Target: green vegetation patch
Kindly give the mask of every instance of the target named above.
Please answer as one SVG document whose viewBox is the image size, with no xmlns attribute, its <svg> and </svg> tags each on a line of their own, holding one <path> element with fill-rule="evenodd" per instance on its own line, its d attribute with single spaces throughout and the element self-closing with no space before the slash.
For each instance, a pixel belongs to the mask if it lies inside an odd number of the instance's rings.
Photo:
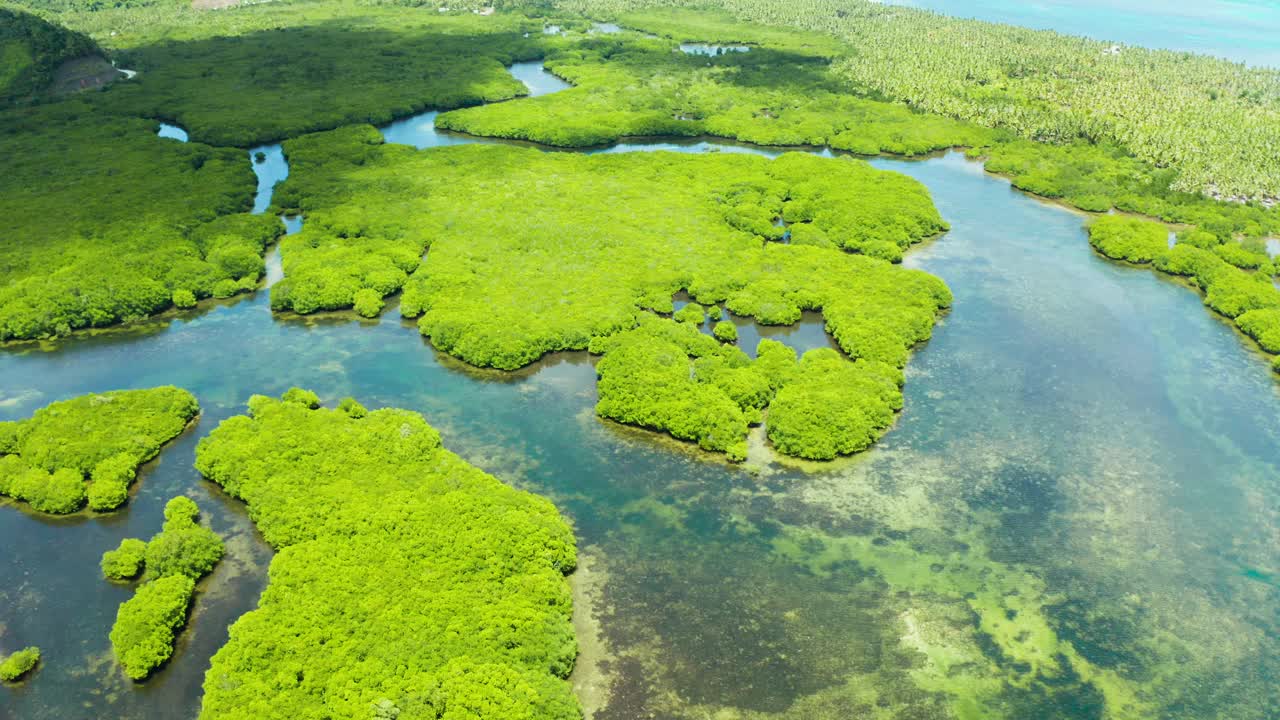
<svg viewBox="0 0 1280 720">
<path fill-rule="evenodd" d="M 220 537 L 211 530 L 198 524 L 199 510 L 193 500 L 180 496 L 169 500 L 164 511 L 165 520 L 162 530 L 146 543 L 136 539 L 125 539 L 117 550 L 105 553 L 102 560 L 103 573 L 110 579 L 121 580 L 135 577 L 145 565 L 144 581 L 132 598 L 121 605 L 110 636 L 115 655 L 128 677 L 135 680 L 143 680 L 171 658 L 176 637 L 185 623 L 196 581 L 212 570 L 224 555 L 224 546 Z"/>
<path fill-rule="evenodd" d="M 237 621 L 206 675 L 203 720 L 268 717 L 477 717 L 578 720 L 582 713 L 566 681 L 577 651 L 571 623 L 571 597 L 564 575 L 576 566 L 572 531 L 549 502 L 505 485 L 442 448 L 438 433 L 417 413 L 392 408 L 365 412 L 356 402 L 344 403 L 342 409 L 313 409 L 309 403 L 254 396 L 249 415 L 227 419 L 198 446 L 196 466 L 204 475 L 247 503 L 255 524 L 277 551 L 259 607 Z"/>
<path fill-rule="evenodd" d="M 1169 247 L 1169 231 L 1165 226 L 1159 223 L 1136 218 L 1114 215 L 1109 215 L 1094 220 L 1089 227 L 1090 242 L 1096 250 L 1110 258 L 1138 264 L 1152 263 L 1157 257 L 1166 253 Z"/>
<path fill-rule="evenodd" d="M 530 140 L 558 146 L 575 147 L 603 144 L 630 136 L 684 136 L 713 135 L 766 145 L 824 145 L 861 154 L 893 153 L 911 155 L 952 147 L 990 144 L 997 135 L 988 129 L 934 115 L 921 115 L 902 105 L 861 97 L 830 71 L 828 58 L 803 46 L 797 50 L 786 44 L 754 48 L 749 52 L 706 57 L 677 52 L 672 42 L 628 34 L 592 37 L 547 54 L 546 68 L 577 87 L 537 98 L 444 113 L 436 120 L 439 127 L 481 135 Z"/>
<path fill-rule="evenodd" d="M 950 294 L 938 279 L 867 257 L 848 256 L 831 245 L 893 260 L 903 249 L 946 228 L 922 184 L 895 173 L 878 171 L 859 161 L 790 154 L 773 161 L 751 156 L 654 153 L 584 156 L 496 146 L 469 145 L 424 151 L 383 144 L 373 128 L 350 128 L 288 142 L 295 169 L 276 196 L 280 205 L 307 213 L 305 230 L 282 241 L 285 279 L 272 289 L 273 308 L 301 312 L 351 307 L 357 291 L 368 287 L 384 295 L 405 288 L 401 308 L 439 348 L 477 366 L 517 369 L 552 351 L 585 349 L 591 339 L 630 328 L 644 309 L 672 312 L 672 294 L 686 288 L 705 304 L 728 300 L 729 310 L 771 324 L 794 324 L 804 309 L 824 308 L 829 327 L 848 354 L 902 365 L 910 345 L 927 338 L 937 309 L 950 303 Z M 785 231 L 773 222 L 782 215 L 827 237 L 828 247 L 780 245 Z"/>
<path fill-rule="evenodd" d="M 635 329 L 591 341 L 590 351 L 604 356 L 596 367 L 600 378 L 597 414 L 611 420 L 667 432 L 679 439 L 693 441 L 706 450 L 725 452 L 732 461 L 746 459 L 748 427 L 766 421 L 767 436 L 780 453 L 824 461 L 866 449 L 889 428 L 902 404 L 902 374 L 896 367 L 873 360 L 849 361 L 838 352 L 827 348 L 810 350 L 798 363 L 795 351 L 777 341 L 762 339 L 754 361 L 734 345 L 723 345 L 713 336 L 700 333 L 694 325 L 646 315 Z"/>
<path fill-rule="evenodd" d="M 176 294 L 198 299 L 253 290 L 261 277 L 263 248 L 284 230 L 276 217 L 230 214 L 248 210 L 256 181 L 242 152 L 156 138 L 154 122 L 111 116 L 80 100 L 0 113 L 0 157 L 5 157 L 5 172 L 0 175 L 0 235 L 7 240 L 0 248 L 0 341 L 36 339 L 143 317 L 171 308 Z"/>
<path fill-rule="evenodd" d="M 754 24 L 804 30 L 833 37 L 855 50 L 835 58 L 832 73 L 864 92 L 909 103 L 918 110 L 1003 129 L 1036 141 L 1069 142 L 1077 139 L 1121 144 L 1150 166 L 1177 168 L 1176 189 L 1236 196 L 1280 195 L 1280 156 L 1273 150 L 1280 141 L 1280 94 L 1276 90 L 1279 71 L 1181 52 L 1114 46 L 1110 43 L 943 15 L 864 0 L 798 0 L 781 4 L 764 0 L 560 0 L 559 8 L 602 16 L 675 4 L 725 11 Z M 726 31 L 722 14 L 711 14 L 701 24 L 709 40 L 751 31 Z M 650 24 L 627 16 L 632 25 L 675 33 L 659 19 Z"/>
<path fill-rule="evenodd" d="M 88 501 L 94 510 L 105 511 L 119 507 L 127 497 L 127 490 L 141 464 L 156 456 L 164 444 L 176 437 L 199 412 L 197 400 L 188 392 L 171 386 L 151 389 L 114 391 L 87 395 L 47 405 L 23 421 L 0 422 L 0 493 L 25 501 L 41 512 L 63 514 L 77 511 Z"/>
<path fill-rule="evenodd" d="M 431 9 L 332 2 L 266 3 L 212 12 L 178 10 L 163 14 L 144 11 L 117 14 L 117 24 L 102 19 L 103 41 L 119 49 L 120 64 L 140 72 L 135 81 L 113 88 L 103 100 L 112 110 L 177 121 L 198 141 L 243 147 L 355 122 L 381 123 L 431 107 L 450 108 L 510 98 L 528 92 L 503 66 L 541 56 L 539 26 L 519 16 L 442 15 Z"/>
<path fill-rule="evenodd" d="M 1240 236 L 1256 239 L 1280 232 L 1280 214 L 1257 203 L 1243 203 L 1214 200 L 1200 193 L 1175 189 L 1179 175 L 1177 168 L 1154 166 L 1133 156 L 1121 147 L 1107 143 L 1095 144 L 1081 140 L 1057 145 L 1018 139 L 1009 139 L 984 147 L 971 149 L 970 155 L 984 159 L 989 172 L 1010 176 L 1016 187 L 1043 197 L 1051 198 L 1090 212 L 1104 212 L 1113 208 L 1158 218 L 1171 223 L 1195 225 L 1216 237 L 1215 244 Z"/>
<path fill-rule="evenodd" d="M 8 8 L 0 8 L 0 107 L 12 102 L 26 99 L 43 94 L 52 82 L 56 69 L 66 60 L 98 52 L 98 46 L 85 35 L 71 31 L 31 14 Z"/>
<path fill-rule="evenodd" d="M 748 425 L 761 422 L 761 411 L 774 395 L 768 379 L 743 352 L 732 346 L 724 346 L 694 326 L 646 315 L 635 329 L 592 341 L 590 351 L 604 356 L 596 367 L 600 378 L 597 412 L 601 417 L 666 432 L 679 439 L 697 442 L 702 449 L 726 452 L 732 460 L 745 460 Z M 763 354 L 771 348 L 762 344 Z"/>
<path fill-rule="evenodd" d="M 621 26 L 671 38 L 680 41 L 720 44 L 743 44 L 756 48 L 766 47 L 783 50 L 800 56 L 832 57 L 848 51 L 849 47 L 830 35 L 800 31 L 774 25 L 745 24 L 727 12 L 697 11 L 673 7 L 624 14 L 616 20 Z"/>
<path fill-rule="evenodd" d="M 898 368 L 875 361 L 848 362 L 837 352 L 827 347 L 806 351 L 797 368 L 779 390 L 769 410 L 767 429 L 769 439 L 781 453 L 808 459 L 827 460 L 865 450 L 892 425 L 895 413 L 903 407 L 901 388 L 903 376 Z"/>
<path fill-rule="evenodd" d="M 8 682 L 15 682 L 21 679 L 35 668 L 41 658 L 39 647 L 31 646 L 13 653 L 0 662 L 0 680 Z"/>
<path fill-rule="evenodd" d="M 1260 348 L 1269 353 L 1280 353 L 1280 293 L 1271 276 L 1275 269 L 1271 262 L 1260 257 L 1262 250 L 1256 243 L 1224 242 L 1212 233 L 1194 228 L 1181 233 L 1173 247 L 1168 246 L 1168 227 L 1156 222 L 1119 216 L 1104 216 L 1090 225 L 1090 242 L 1097 251 L 1111 258 L 1139 264 L 1149 264 L 1157 271 L 1186 278 L 1203 293 L 1205 305 L 1233 322 L 1239 330 L 1257 342 Z M 1280 372 L 1280 364 L 1273 360 L 1273 368 Z"/>
<path fill-rule="evenodd" d="M 902 399 L 894 377 L 914 345 L 929 338 L 936 315 L 952 301 L 946 286 L 934 276 L 893 265 L 907 247 L 946 228 L 922 185 L 901 175 L 873 169 L 861 161 L 788 154 L 772 161 L 753 156 L 656 153 L 593 156 L 554 154 L 501 146 L 465 146 L 422 151 L 381 144 L 371 128 L 351 128 L 292 141 L 286 146 L 296 168 L 277 198 L 308 215 L 305 230 L 282 241 L 285 280 L 272 288 L 273 307 L 303 312 L 352 306 L 362 295 L 385 295 L 404 287 L 401 309 L 437 347 L 474 365 L 514 370 L 554 351 L 592 348 L 609 355 L 602 365 L 602 416 L 667 432 L 738 459 L 745 455 L 745 434 L 777 387 L 748 404 L 688 375 L 690 358 L 721 354 L 719 342 L 694 330 L 706 320 L 705 303 L 769 324 L 795 324 L 804 310 L 822 310 L 828 329 L 850 359 L 888 365 L 888 371 L 817 372 L 829 362 L 802 363 L 803 388 L 789 390 L 779 429 L 780 448 L 789 454 L 826 459 L 863 449 L 889 425 Z M 645 321 L 612 353 L 592 341 L 634 328 L 650 311 L 673 312 L 672 295 L 683 288 L 697 298 L 674 315 L 688 326 L 677 343 L 688 352 L 671 352 L 671 331 Z M 822 417 L 833 423 L 817 441 L 818 424 L 799 420 L 817 404 L 849 401 L 848 392 L 859 396 L 850 408 Z M 787 231 L 823 238 L 823 242 L 783 245 Z M 738 350 L 722 351 L 735 368 L 747 359 Z M 661 385 L 635 379 L 650 375 L 671 380 Z M 831 393 L 818 391 L 826 383 L 843 388 Z M 830 362 L 850 364 L 833 352 Z"/>
<path fill-rule="evenodd" d="M 145 559 L 147 543 L 135 538 L 127 538 L 122 540 L 117 549 L 105 552 L 100 563 L 104 576 L 111 580 L 127 580 L 135 578 L 141 573 Z"/>
<path fill-rule="evenodd" d="M 127 676 L 134 680 L 143 680 L 171 657 L 177 634 L 185 624 L 188 610 L 194 591 L 194 580 L 184 575 L 172 575 L 142 585 L 132 597 L 120 606 L 110 636 L 115 655 Z"/>
</svg>

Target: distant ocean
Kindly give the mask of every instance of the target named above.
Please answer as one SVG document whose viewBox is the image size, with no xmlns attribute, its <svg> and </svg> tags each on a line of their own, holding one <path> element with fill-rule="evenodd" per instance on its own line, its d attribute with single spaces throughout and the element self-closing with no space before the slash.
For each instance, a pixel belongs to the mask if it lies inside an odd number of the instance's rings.
<svg viewBox="0 0 1280 720">
<path fill-rule="evenodd" d="M 1157 0 L 922 0 L 888 0 L 893 3 L 926 9 L 957 17 L 975 18 L 1142 46 L 1209 54 L 1252 65 L 1280 68 L 1280 0 L 1213 0 L 1164 2 Z"/>
</svg>

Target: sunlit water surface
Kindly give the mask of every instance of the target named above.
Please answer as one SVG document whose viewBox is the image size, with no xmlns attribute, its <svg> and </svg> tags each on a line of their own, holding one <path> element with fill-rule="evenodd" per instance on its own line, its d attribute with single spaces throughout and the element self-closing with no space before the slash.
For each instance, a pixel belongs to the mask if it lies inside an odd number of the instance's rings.
<svg viewBox="0 0 1280 720">
<path fill-rule="evenodd" d="M 1014 0 L 890 0 L 895 4 L 913 6 L 959 17 L 974 18 L 1141 46 L 1209 54 L 1256 66 L 1280 67 L 1280 3 L 1275 0 L 1204 0 L 1197 2 L 1170 2 L 1158 0 L 1040 0 L 1033 2 Z"/>
<path fill-rule="evenodd" d="M 420 410 L 462 457 L 515 485 L 548 495 L 573 520 L 586 563 L 578 578 L 584 647 L 599 677 L 587 703 L 600 719 L 934 717 L 1101 718 L 1107 704 L 1153 718 L 1268 718 L 1280 702 L 1280 605 L 1277 560 L 1280 394 L 1265 365 L 1187 289 L 1147 272 L 1109 264 L 1089 251 L 1080 216 L 1021 194 L 954 153 L 919 161 L 876 159 L 873 165 L 909 174 L 928 185 L 952 232 L 908 255 L 908 264 L 941 276 L 955 292 L 956 304 L 909 365 L 905 410 L 896 429 L 868 454 L 808 468 L 778 463 L 756 437 L 748 463 L 733 467 L 686 445 L 596 419 L 594 366 L 585 354 L 560 354 L 513 374 L 474 371 L 436 351 L 392 311 L 376 322 L 341 314 L 304 319 L 272 317 L 265 291 L 119 330 L 0 353 L 0 419 L 20 418 L 51 401 L 97 390 L 175 384 L 195 392 L 204 408 L 199 423 L 144 470 L 125 511 L 100 518 L 53 519 L 0 506 L 0 653 L 37 643 L 46 659 L 29 683 L 0 692 L 0 717 L 193 718 L 204 671 L 234 618 L 254 607 L 271 556 L 238 504 L 192 470 L 195 442 L 257 393 L 277 395 L 294 385 L 311 388 L 329 403 L 350 394 L 369 405 Z M 112 662 L 107 632 L 128 589 L 102 581 L 97 560 L 123 537 L 148 537 L 161 528 L 163 503 L 177 493 L 193 496 L 228 542 L 229 556 L 205 582 L 173 661 L 147 683 L 132 685 Z M 829 344 L 816 315 L 793 328 L 764 328 L 735 317 L 745 346 L 772 335 L 801 349 Z M 602 151 L 780 152 L 711 141 L 625 143 Z M 387 139 L 425 147 L 469 140 L 425 130 L 421 116 L 384 128 Z M 288 168 L 277 148 L 259 162 L 260 206 Z M 271 254 L 268 278 L 279 278 L 279 257 Z"/>
</svg>

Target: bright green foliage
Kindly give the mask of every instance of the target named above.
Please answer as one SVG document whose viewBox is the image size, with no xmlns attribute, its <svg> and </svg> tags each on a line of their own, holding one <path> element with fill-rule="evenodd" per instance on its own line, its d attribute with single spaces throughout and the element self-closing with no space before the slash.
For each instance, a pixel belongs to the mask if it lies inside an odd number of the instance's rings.
<svg viewBox="0 0 1280 720">
<path fill-rule="evenodd" d="M 266 216 L 221 216 L 248 210 L 255 181 L 242 152 L 157 138 L 153 121 L 113 117 L 78 99 L 0 114 L 0 156 L 6 159 L 0 178 L 0 300 L 0 341 L 63 335 L 80 328 L 106 326 L 160 312 L 176 302 L 175 292 L 185 290 L 195 298 L 211 297 L 218 282 L 229 280 L 239 293 L 241 280 L 255 287 L 261 269 L 260 259 L 264 246 L 284 230 L 277 218 Z"/>
<path fill-rule="evenodd" d="M 644 315 L 636 329 L 591 341 L 590 352 L 604 355 L 597 365 L 599 398 L 596 410 L 601 417 L 669 433 L 675 438 L 697 442 L 702 449 L 725 452 L 733 460 L 745 460 L 749 419 L 758 422 L 758 411 L 770 398 L 767 380 L 757 374 L 745 384 L 761 389 L 764 397 L 756 398 L 750 393 L 735 400 L 722 384 L 743 379 L 736 376 L 750 373 L 750 359 L 738 349 L 723 346 L 691 325 Z"/>
<path fill-rule="evenodd" d="M 900 388 L 903 381 L 901 370 L 885 364 L 872 361 L 848 362 L 835 351 L 827 348 L 818 348 L 805 353 L 793 378 L 779 390 L 769 409 L 767 431 L 769 439 L 781 453 L 809 459 L 826 460 L 864 450 L 877 440 L 893 423 L 896 411 L 902 409 L 903 399 Z"/>
<path fill-rule="evenodd" d="M 0 680 L 8 682 L 16 682 L 36 667 L 40 659 L 40 651 L 38 647 L 32 646 L 13 653 L 0 662 Z"/>
<path fill-rule="evenodd" d="M 91 473 L 91 482 L 87 495 L 90 508 L 96 511 L 109 511 L 122 505 L 127 498 L 128 488 L 136 476 L 137 463 L 134 456 L 128 452 L 121 452 L 106 458 L 97 463 Z"/>
<path fill-rule="evenodd" d="M 166 503 L 163 513 L 166 530 L 171 522 L 180 525 L 193 523 L 199 518 L 199 509 L 195 502 L 186 496 L 176 496 Z"/>
<path fill-rule="evenodd" d="M 1150 263 L 1168 251 L 1169 245 L 1168 241 L 1169 233 L 1166 227 L 1159 223 L 1125 216 L 1109 215 L 1097 219 L 1089 225 L 1090 242 L 1096 250 L 1110 258 L 1139 264 Z"/>
<path fill-rule="evenodd" d="M 1207 289 L 1205 303 L 1216 311 L 1230 318 L 1235 318 L 1249 311 L 1270 308 L 1280 307 L 1280 291 L 1270 282 L 1269 278 L 1259 274 L 1252 274 L 1237 270 L 1222 272 Z"/>
<path fill-rule="evenodd" d="M 1108 144 L 1095 145 L 1082 141 L 1056 145 L 1020 140 L 1008 140 L 986 147 L 972 149 L 969 154 L 985 158 L 987 171 L 1010 176 L 1015 186 L 1041 196 L 1056 199 L 1087 211 L 1104 212 L 1113 208 L 1154 217 L 1173 223 L 1199 225 L 1197 243 L 1213 239 L 1214 245 L 1238 235 L 1254 237 L 1280 232 L 1280 214 L 1256 204 L 1244 204 L 1214 200 L 1198 193 L 1175 190 L 1178 171 L 1171 168 L 1158 168 L 1135 158 L 1119 147 Z"/>
<path fill-rule="evenodd" d="M 19 432 L 21 427 L 20 423 L 13 421 L 0 421 L 0 456 L 19 453 L 20 447 Z"/>
<path fill-rule="evenodd" d="M 281 204 L 307 213 L 305 230 L 281 241 L 286 278 L 272 289 L 272 306 L 303 311 L 352 305 L 354 292 L 364 286 L 391 293 L 414 270 L 429 243 L 428 259 L 407 284 L 400 308 L 438 348 L 475 365 L 514 370 L 551 351 L 585 349 L 592 338 L 630 328 L 645 308 L 670 312 L 672 294 L 684 287 L 702 304 L 726 301 L 733 312 L 773 324 L 795 323 L 803 309 L 822 308 L 832 332 L 848 353 L 903 364 L 910 345 L 928 338 L 937 310 L 951 303 L 949 291 L 935 277 L 827 248 L 768 243 L 780 230 L 771 221 L 780 215 L 793 218 L 792 228 L 816 225 L 841 247 L 892 256 L 945 228 L 925 189 L 916 181 L 851 160 L 789 154 L 772 161 L 753 156 L 650 153 L 593 156 L 545 153 L 511 147 L 468 145 L 418 152 L 406 147 L 382 145 L 372 128 L 350 128 L 291 141 L 285 145 L 295 169 L 276 195 Z"/>
<path fill-rule="evenodd" d="M 39 467 L 27 467 L 21 457 L 11 455 L 4 458 L 6 462 L 0 466 L 0 492 L 28 503 L 37 511 L 52 514 L 68 514 L 78 511 L 86 502 L 86 491 L 82 475 L 71 468 L 61 468 L 51 472 Z"/>
<path fill-rule="evenodd" d="M 1180 245 L 1188 245 L 1207 250 L 1212 250 L 1222 243 L 1222 239 L 1212 233 L 1196 228 L 1192 228 L 1184 231 L 1177 234 L 1177 243 Z"/>
<path fill-rule="evenodd" d="M 1180 243 L 1156 260 L 1156 268 L 1164 272 L 1190 277 L 1205 294 L 1205 304 L 1221 314 L 1234 319 L 1254 310 L 1280 308 L 1280 292 L 1264 274 L 1245 271 L 1230 265 L 1213 252 Z M 1265 314 L 1248 319 L 1248 327 L 1241 326 L 1242 330 L 1259 340 L 1268 326 Z"/>
<path fill-rule="evenodd" d="M 174 306 L 180 309 L 188 309 L 194 307 L 197 303 L 197 299 L 189 289 L 181 288 L 174 291 L 172 297 L 172 301 Z"/>
<path fill-rule="evenodd" d="M 91 472 L 103 461 L 123 453 L 133 456 L 137 465 L 155 456 L 163 444 L 181 432 L 199 410 L 195 397 L 182 389 L 167 386 L 152 389 L 114 391 L 87 395 L 51 404 L 35 412 L 31 418 L 19 422 L 19 453 L 25 461 L 48 470 L 65 467 L 75 469 L 83 475 Z"/>
<path fill-rule="evenodd" d="M 104 576 L 111 580 L 127 580 L 135 578 L 141 573 L 143 567 L 147 545 L 144 541 L 134 538 L 127 538 L 122 540 L 118 548 L 104 553 L 101 562 L 101 566 Z"/>
<path fill-rule="evenodd" d="M 1275 70 L 1246 67 L 1226 60 L 1178 52 L 1125 47 L 1118 53 L 1109 52 L 1111 43 L 935 14 L 867 0 L 791 0 L 781 3 L 758 0 L 559 0 L 558 7 L 598 15 L 670 5 L 725 9 L 741 20 L 831 34 L 856 50 L 836 58 L 833 72 L 865 92 L 910 103 L 917 109 L 1010 130 L 1033 140 L 1070 141 L 1078 138 L 1122 144 L 1146 163 L 1178 170 L 1177 188 L 1196 192 L 1213 187 L 1226 195 L 1280 195 L 1280 107 Z M 723 40 L 743 34 L 725 30 L 722 16 L 712 16 L 697 28 L 705 41 Z M 666 27 L 627 15 L 628 24 L 664 31 Z"/>
<path fill-rule="evenodd" d="M 1227 242 L 1213 248 L 1213 252 L 1230 264 L 1241 269 L 1263 270 L 1266 275 L 1274 275 L 1274 268 L 1265 250 L 1249 248 L 1239 243 Z"/>
<path fill-rule="evenodd" d="M 713 321 L 717 321 L 721 319 L 722 315 L 722 311 L 719 305 L 715 305 L 713 304 L 706 308 L 708 318 Z"/>
<path fill-rule="evenodd" d="M 165 521 L 162 531 L 153 537 L 146 545 L 145 558 L 146 578 L 151 579 L 180 574 L 195 580 L 210 572 L 223 556 L 224 548 L 222 541 L 213 531 L 198 524 L 198 507 L 188 498 L 179 496 L 170 500 L 165 509 Z"/>
<path fill-rule="evenodd" d="M 320 400 L 317 394 L 311 391 L 295 387 L 288 390 L 282 397 L 283 401 L 299 404 L 310 409 L 315 409 L 320 407 Z"/>
<path fill-rule="evenodd" d="M 110 637 L 116 657 L 130 678 L 140 681 L 171 657 L 176 636 L 185 622 L 196 581 L 212 570 L 224 554 L 224 543 L 213 531 L 198 524 L 199 509 L 191 499 L 178 495 L 165 505 L 163 529 L 146 543 L 135 539 L 124 539 L 119 548 L 104 554 L 102 564 L 104 576 L 117 580 L 135 577 L 145 567 L 144 583 L 137 590 L 134 597 L 121 605 Z"/>
<path fill-rule="evenodd" d="M 673 317 L 677 322 L 688 323 L 695 325 L 700 325 L 705 322 L 706 316 L 704 308 L 699 303 L 690 303 L 679 310 L 675 312 Z"/>
<path fill-rule="evenodd" d="M 747 45 L 754 51 L 760 48 L 770 48 L 798 55 L 824 58 L 835 57 L 849 50 L 848 46 L 828 34 L 804 32 L 774 25 L 746 24 L 723 12 L 693 11 L 677 8 L 663 8 L 647 12 L 626 14 L 616 19 L 625 28 L 633 28 L 679 41 L 700 42 L 705 41 L 733 45 Z"/>
<path fill-rule="evenodd" d="M 0 105 L 42 94 L 52 82 L 54 72 L 63 61 L 98 52 L 97 46 L 86 36 L 66 29 L 33 15 L 13 9 L 0 8 Z"/>
<path fill-rule="evenodd" d="M 398 409 L 375 410 L 360 418 L 339 410 L 317 409 L 258 396 L 250 402 L 252 416 L 227 419 L 198 446 L 196 466 L 203 474 L 249 504 L 250 514 L 268 542 L 279 549 L 258 607 L 232 625 L 229 642 L 215 655 L 206 677 L 201 719 L 210 720 L 341 717 L 524 718 L 531 720 L 577 720 L 582 714 L 565 678 L 574 664 L 576 647 L 570 622 L 571 599 L 563 574 L 575 568 L 576 556 L 571 531 L 549 502 L 504 485 L 441 447 L 439 435 L 418 414 Z"/>
<path fill-rule="evenodd" d="M 1241 314 L 1236 318 L 1236 322 L 1241 331 L 1253 338 L 1265 350 L 1270 353 L 1280 354 L 1280 301 L 1275 306 L 1264 309 L 1251 310 Z"/>
<path fill-rule="evenodd" d="M 714 324 L 713 331 L 713 336 L 720 341 L 727 343 L 731 343 L 736 342 L 738 335 L 736 325 L 730 321 L 726 320 L 722 320 Z"/>
<path fill-rule="evenodd" d="M 112 88 L 103 101 L 112 110 L 140 116 L 169 118 L 186 128 L 193 139 L 218 145 L 247 146 L 356 122 L 381 123 L 431 107 L 451 108 L 510 98 L 528 91 L 503 69 L 514 61 L 534 59 L 541 53 L 539 33 L 525 39 L 523 32 L 541 27 L 519 16 L 444 15 L 420 8 L 338 2 L 270 3 L 218 12 L 190 11 L 122 13 L 118 21 L 129 22 L 131 32 L 99 36 L 117 51 L 122 65 L 139 70 L 138 79 Z M 93 18 L 76 18 L 92 26 Z"/>
<path fill-rule="evenodd" d="M 1273 270 L 1269 263 L 1261 265 L 1260 271 L 1251 271 L 1237 267 L 1223 258 L 1224 254 L 1240 262 L 1243 255 L 1222 252 L 1223 248 L 1234 244 L 1220 244 L 1211 233 L 1196 230 L 1181 233 L 1175 246 L 1156 255 L 1153 266 L 1161 272 L 1188 277 L 1205 295 L 1205 304 L 1217 312 L 1233 320 L 1242 332 L 1255 340 L 1264 351 L 1280 354 L 1280 290 L 1272 282 L 1268 273 Z M 1242 252 L 1251 254 L 1256 252 L 1240 245 Z"/>
<path fill-rule="evenodd" d="M 110 633 L 110 639 L 116 656 L 127 676 L 134 680 L 142 680 L 171 657 L 176 634 L 186 622 L 187 612 L 194 590 L 194 581 L 186 575 L 175 574 L 141 585 L 135 595 L 120 606 L 115 623 Z"/>
<path fill-rule="evenodd" d="M 748 426 L 760 423 L 767 407 L 767 434 L 779 453 L 824 461 L 865 449 L 889 428 L 902 404 L 902 372 L 877 360 L 851 362 L 832 349 L 811 349 L 797 364 L 795 351 L 773 340 L 762 340 L 754 361 L 733 345 L 723 345 L 690 325 L 645 315 L 636 329 L 591 341 L 591 352 L 604 355 L 596 367 L 600 378 L 597 412 L 601 417 L 670 433 L 675 438 L 697 442 L 703 449 L 725 452 L 732 461 L 745 460 Z"/>
<path fill-rule="evenodd" d="M 365 417 L 368 413 L 367 409 L 352 397 L 347 397 L 339 402 L 338 409 L 354 419 L 359 419 Z"/>
<path fill-rule="evenodd" d="M 892 153 L 914 155 L 952 147 L 990 144 L 998 135 L 991 130 L 937 116 L 920 115 L 901 105 L 859 97 L 843 79 L 831 72 L 827 56 L 836 46 L 817 35 L 808 38 L 825 46 L 819 51 L 774 37 L 772 45 L 710 58 L 677 53 L 670 41 L 645 39 L 632 35 L 595 36 L 547 55 L 546 68 L 577 86 L 573 89 L 526 100 L 455 111 L 439 116 L 437 126 L 482 135 L 531 140 L 558 146 L 575 147 L 603 144 L 630 136 L 675 135 L 679 136 L 716 135 L 764 145 L 824 145 L 861 154 Z"/>
<path fill-rule="evenodd" d="M 382 294 L 376 290 L 371 288 L 362 288 L 354 293 L 353 298 L 353 308 L 358 315 L 368 318 L 373 318 L 379 316 L 385 305 Z"/>
<path fill-rule="evenodd" d="M 38 511 L 61 514 L 76 512 L 88 500 L 95 511 L 111 510 L 123 503 L 138 466 L 154 457 L 165 443 L 178 435 L 198 412 L 198 403 L 190 393 L 170 386 L 144 390 L 131 390 L 92 394 L 52 404 L 35 412 L 29 420 L 0 424 L 0 493 L 27 501 Z M 87 475 L 93 480 L 86 492 L 84 479 Z"/>
</svg>

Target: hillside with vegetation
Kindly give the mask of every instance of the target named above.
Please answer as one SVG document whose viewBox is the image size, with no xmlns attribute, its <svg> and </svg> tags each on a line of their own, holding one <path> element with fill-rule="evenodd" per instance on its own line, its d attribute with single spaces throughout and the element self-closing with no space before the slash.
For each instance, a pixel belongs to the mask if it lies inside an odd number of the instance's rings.
<svg viewBox="0 0 1280 720">
<path fill-rule="evenodd" d="M 35 15 L 12 8 L 0 7 L 0 107 L 19 101 L 29 100 L 46 92 L 53 81 L 56 70 L 66 61 L 99 52 L 97 44 L 87 36 L 67 29 Z"/>
</svg>

